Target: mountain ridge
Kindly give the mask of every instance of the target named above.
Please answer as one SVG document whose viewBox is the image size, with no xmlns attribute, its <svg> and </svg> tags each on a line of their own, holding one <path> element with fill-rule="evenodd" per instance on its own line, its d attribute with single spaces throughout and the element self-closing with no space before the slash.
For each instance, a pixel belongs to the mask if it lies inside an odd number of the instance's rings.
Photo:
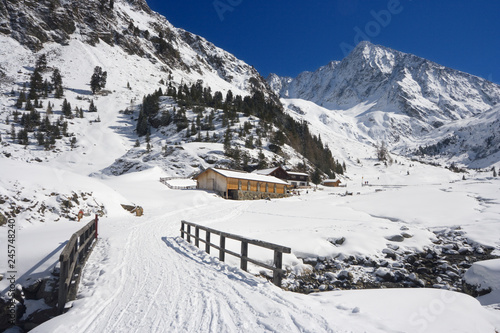
<svg viewBox="0 0 500 333">
<path fill-rule="evenodd" d="M 479 77 L 445 67 L 429 60 L 364 41 L 359 44 L 346 58 L 339 62 L 332 62 L 313 72 L 303 72 L 295 78 L 281 78 L 272 73 L 267 79 L 272 89 L 283 98 L 307 100 L 332 111 L 354 117 L 359 130 L 372 138 L 373 142 L 384 141 L 396 152 L 414 156 L 419 147 L 414 142 L 419 142 L 421 147 L 427 145 L 426 138 L 432 138 L 437 129 L 444 125 L 450 125 L 461 120 L 471 119 L 497 106 L 500 102 L 500 86 Z M 459 162 L 469 163 L 471 161 L 461 160 Z"/>
</svg>

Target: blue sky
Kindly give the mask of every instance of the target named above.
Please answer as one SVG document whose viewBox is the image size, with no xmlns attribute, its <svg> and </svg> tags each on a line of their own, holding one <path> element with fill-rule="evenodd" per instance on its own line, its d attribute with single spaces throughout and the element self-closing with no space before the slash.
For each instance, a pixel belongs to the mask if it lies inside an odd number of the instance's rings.
<svg viewBox="0 0 500 333">
<path fill-rule="evenodd" d="M 442 0 L 438 1 L 424 0 L 313 0 L 309 1 L 289 0 L 147 0 L 150 7 L 165 16 L 173 25 L 202 36 L 256 68 L 265 77 L 271 72 L 292 77 L 305 70 L 313 71 L 332 60 L 341 60 L 355 43 L 361 39 L 426 58 L 442 65 L 466 72 L 500 83 L 500 0 Z"/>
</svg>

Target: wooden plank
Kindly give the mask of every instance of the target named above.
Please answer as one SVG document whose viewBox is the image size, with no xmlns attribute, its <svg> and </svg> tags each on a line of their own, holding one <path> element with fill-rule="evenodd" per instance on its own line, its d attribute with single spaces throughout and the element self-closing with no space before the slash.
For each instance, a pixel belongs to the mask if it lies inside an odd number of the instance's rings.
<svg viewBox="0 0 500 333">
<path fill-rule="evenodd" d="M 199 230 L 200 230 L 199 226 L 196 226 L 195 229 L 195 246 L 199 248 Z"/>
<path fill-rule="evenodd" d="M 210 254 L 210 237 L 211 233 L 207 231 L 205 231 L 206 233 L 205 250 L 206 253 L 209 254 Z"/>
<path fill-rule="evenodd" d="M 245 241 L 251 244 L 266 248 L 273 250 L 278 250 L 284 253 L 291 253 L 291 248 L 268 242 L 254 239 L 247 238 L 242 236 L 220 231 L 193 223 L 184 221 L 188 226 L 190 225 L 194 227 L 198 227 L 203 230 L 228 238 L 240 241 Z"/>
<path fill-rule="evenodd" d="M 248 242 L 242 241 L 241 244 L 241 259 L 240 268 L 245 271 L 247 271 L 247 259 L 246 259 L 248 256 Z"/>
<path fill-rule="evenodd" d="M 219 257 L 220 262 L 225 260 L 225 250 L 226 252 L 225 245 L 225 236 L 222 236 L 221 234 L 220 239 Z"/>
<path fill-rule="evenodd" d="M 281 281 L 282 257 L 282 253 L 278 251 L 275 251 L 274 254 L 274 265 L 276 268 L 277 269 L 273 271 L 273 282 L 276 286 L 281 287 Z"/>
<path fill-rule="evenodd" d="M 282 269 L 282 259 L 283 253 L 291 253 L 291 248 L 263 241 L 248 238 L 220 231 L 183 220 L 181 226 L 181 233 L 182 235 L 186 234 L 189 242 L 191 237 L 195 238 L 195 243 L 199 248 L 199 241 L 205 243 L 205 251 L 210 254 L 210 247 L 213 247 L 219 251 L 219 260 L 224 262 L 226 253 L 241 259 L 240 268 L 246 271 L 248 267 L 248 261 L 256 265 L 273 271 L 273 283 L 278 286 L 281 286 L 282 276 L 287 272 Z M 257 260 L 248 257 L 248 244 L 250 244 L 274 250 L 274 264 L 271 266 Z M 241 242 L 241 254 L 225 249 L 226 243 L 226 238 L 236 240 Z M 212 233 L 220 236 L 220 246 L 211 243 L 210 238 Z M 204 239 L 199 238 L 199 229 L 204 230 L 206 234 Z M 191 235 L 190 230 L 191 226 L 196 228 L 195 235 Z M 188 232 L 184 232 L 184 225 L 188 225 Z"/>
</svg>

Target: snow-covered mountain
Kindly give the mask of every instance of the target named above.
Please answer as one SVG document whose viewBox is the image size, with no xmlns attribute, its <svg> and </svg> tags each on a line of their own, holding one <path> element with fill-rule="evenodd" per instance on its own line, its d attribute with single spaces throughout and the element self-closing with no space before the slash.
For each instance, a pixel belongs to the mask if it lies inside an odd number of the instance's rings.
<svg viewBox="0 0 500 333">
<path fill-rule="evenodd" d="M 162 16 L 152 11 L 144 0 L 102 1 L 45 1 L 1 1 L 0 6 L 0 36 L 9 36 L 34 52 L 43 52 L 46 46 L 55 43 L 61 46 L 68 46 L 76 40 L 92 46 L 104 43 L 122 50 L 129 56 L 135 56 L 156 65 L 157 71 L 174 75 L 174 81 L 189 83 L 201 79 L 213 85 L 212 89 L 227 91 L 235 88 L 249 92 L 254 88 L 266 90 L 265 81 L 253 67 L 236 58 L 231 54 L 217 47 L 203 38 L 173 26 Z M 126 59 L 117 59 L 124 66 L 128 66 Z M 136 57 L 134 61 L 140 61 Z"/>
<path fill-rule="evenodd" d="M 418 147 L 415 142 L 425 146 L 428 138 L 433 138 L 433 132 L 445 124 L 451 126 L 461 120 L 471 119 L 484 113 L 500 103 L 500 86 L 478 77 L 445 67 L 425 59 L 366 42 L 361 42 L 346 58 L 339 62 L 332 62 L 314 72 L 303 72 L 295 78 L 286 77 L 282 78 L 272 73 L 267 80 L 273 90 L 283 98 L 304 99 L 313 102 L 330 110 L 354 117 L 359 130 L 369 136 L 374 141 L 385 141 L 394 149 L 403 153 L 413 153 Z M 468 159 L 460 161 L 469 164 Z M 459 154 L 467 154 L 466 149 Z M 490 148 L 489 154 L 494 153 Z"/>
</svg>

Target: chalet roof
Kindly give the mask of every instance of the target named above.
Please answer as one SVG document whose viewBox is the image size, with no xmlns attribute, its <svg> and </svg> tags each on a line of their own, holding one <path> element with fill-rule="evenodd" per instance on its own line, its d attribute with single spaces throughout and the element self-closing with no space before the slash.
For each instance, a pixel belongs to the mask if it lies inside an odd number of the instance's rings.
<svg viewBox="0 0 500 333">
<path fill-rule="evenodd" d="M 234 178 L 238 179 L 255 181 L 262 182 L 272 183 L 285 185 L 289 185 L 287 182 L 275 177 L 253 173 L 249 173 L 240 171 L 220 169 L 214 168 L 210 168 L 206 170 L 212 170 L 220 174 L 225 177 L 230 178 Z"/>
<path fill-rule="evenodd" d="M 256 170 L 255 170 L 251 173 L 256 174 L 267 175 L 271 174 L 271 173 L 281 167 L 273 167 L 275 168 L 271 168 Z"/>
<path fill-rule="evenodd" d="M 308 176 L 306 177 L 310 176 L 306 173 L 296 172 L 288 171 L 286 172 L 290 175 L 303 176 Z"/>
<path fill-rule="evenodd" d="M 338 179 L 327 179 L 323 180 L 323 183 L 329 183 L 342 182 Z"/>
</svg>

